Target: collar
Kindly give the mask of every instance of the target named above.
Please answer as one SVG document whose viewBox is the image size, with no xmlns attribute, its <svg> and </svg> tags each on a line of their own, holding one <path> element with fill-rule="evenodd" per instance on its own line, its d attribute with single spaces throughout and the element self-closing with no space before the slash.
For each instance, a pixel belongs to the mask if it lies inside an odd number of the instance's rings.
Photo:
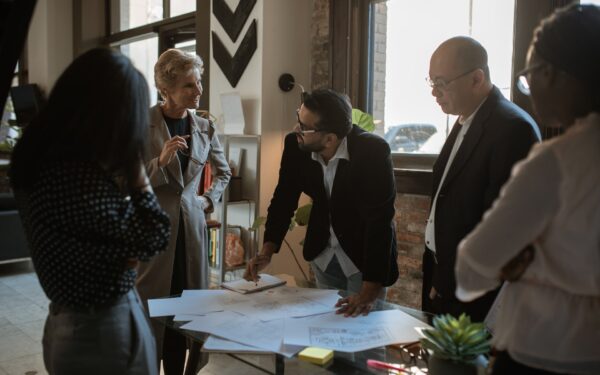
<svg viewBox="0 0 600 375">
<path fill-rule="evenodd" d="M 338 146 L 336 152 L 329 162 L 333 161 L 337 159 L 344 159 L 349 161 L 350 160 L 350 156 L 348 151 L 347 140 L 348 137 L 346 135 Z M 317 161 L 323 164 L 324 164 L 324 162 L 320 154 L 316 152 L 312 152 L 311 155 L 313 160 Z"/>
<path fill-rule="evenodd" d="M 461 116 L 460 115 L 458 121 L 464 128 L 468 128 L 471 124 L 475 116 L 481 107 L 486 101 L 488 99 L 489 95 L 484 98 L 473 112 L 471 115 L 464 120 L 461 120 Z"/>
</svg>

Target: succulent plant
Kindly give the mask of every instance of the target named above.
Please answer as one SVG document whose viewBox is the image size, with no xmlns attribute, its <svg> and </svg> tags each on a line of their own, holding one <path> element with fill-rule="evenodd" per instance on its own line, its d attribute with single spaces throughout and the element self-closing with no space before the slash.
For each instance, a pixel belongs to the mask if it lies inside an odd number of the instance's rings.
<svg viewBox="0 0 600 375">
<path fill-rule="evenodd" d="M 472 323 L 470 317 L 463 313 L 458 319 L 448 314 L 436 316 L 433 320 L 434 329 L 424 329 L 420 332 L 425 336 L 421 341 L 423 348 L 431 350 L 435 356 L 441 359 L 450 360 L 454 362 L 471 363 L 480 355 L 488 353 L 490 349 L 490 334 L 482 323 Z"/>
</svg>

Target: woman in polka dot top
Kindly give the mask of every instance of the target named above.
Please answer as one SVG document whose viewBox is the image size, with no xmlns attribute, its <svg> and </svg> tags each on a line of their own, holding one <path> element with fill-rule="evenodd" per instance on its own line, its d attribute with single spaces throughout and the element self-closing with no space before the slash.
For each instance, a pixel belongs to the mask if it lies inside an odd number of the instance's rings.
<svg viewBox="0 0 600 375">
<path fill-rule="evenodd" d="M 10 175 L 29 243 L 32 259 L 42 287 L 51 302 L 43 336 L 44 361 L 49 374 L 158 374 L 155 343 L 146 317 L 134 286 L 138 261 L 147 261 L 156 254 L 165 250 L 169 239 L 169 219 L 158 203 L 149 183 L 142 161 L 146 152 L 145 139 L 148 127 L 148 87 L 144 78 L 123 55 L 108 49 L 93 49 L 78 57 L 66 70 L 57 81 L 46 106 L 26 129 L 14 152 Z"/>
</svg>

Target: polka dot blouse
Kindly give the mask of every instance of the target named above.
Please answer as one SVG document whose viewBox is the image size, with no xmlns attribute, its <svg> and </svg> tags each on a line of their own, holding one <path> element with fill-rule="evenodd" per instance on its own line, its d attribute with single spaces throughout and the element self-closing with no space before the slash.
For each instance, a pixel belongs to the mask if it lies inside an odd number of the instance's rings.
<svg viewBox="0 0 600 375">
<path fill-rule="evenodd" d="M 124 197 L 113 178 L 96 164 L 88 163 L 60 162 L 45 167 L 31 190 L 26 193 L 16 192 L 21 214 L 29 242 L 32 259 L 42 287 L 50 300 L 58 304 L 73 307 L 96 307 L 109 304 L 134 287 L 136 271 L 126 267 L 126 258 L 137 258 L 142 261 L 147 261 L 154 255 L 166 249 L 169 237 L 169 220 L 167 215 L 160 207 L 154 194 L 147 192 L 138 192 L 129 197 Z"/>
</svg>

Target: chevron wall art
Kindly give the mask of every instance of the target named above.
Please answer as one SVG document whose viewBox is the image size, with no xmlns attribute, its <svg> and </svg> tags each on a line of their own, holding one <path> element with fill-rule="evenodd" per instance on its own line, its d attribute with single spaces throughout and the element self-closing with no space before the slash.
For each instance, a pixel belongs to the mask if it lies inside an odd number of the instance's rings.
<svg viewBox="0 0 600 375">
<path fill-rule="evenodd" d="M 232 57 L 217 34 L 213 31 L 212 33 L 213 57 L 228 80 L 232 87 L 236 87 L 239 81 L 257 48 L 257 22 L 255 18 L 243 38 L 239 47 Z M 224 0 L 213 0 L 213 13 L 226 32 L 230 39 L 235 43 L 257 0 L 241 0 L 233 13 Z"/>
</svg>

